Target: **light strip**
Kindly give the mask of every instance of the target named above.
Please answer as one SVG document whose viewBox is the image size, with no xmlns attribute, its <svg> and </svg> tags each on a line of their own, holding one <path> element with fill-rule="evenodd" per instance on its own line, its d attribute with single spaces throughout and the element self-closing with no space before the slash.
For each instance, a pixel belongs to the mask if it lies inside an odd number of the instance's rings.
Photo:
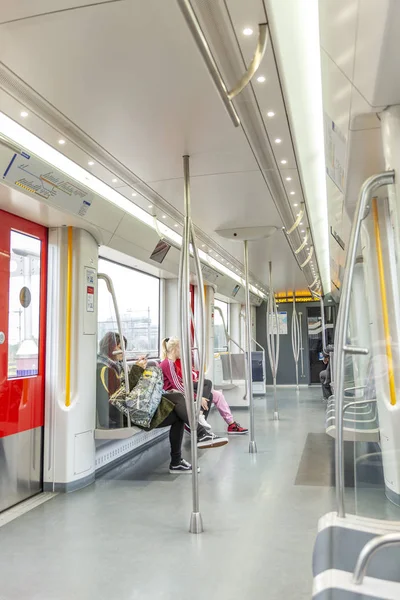
<svg viewBox="0 0 400 600">
<path fill-rule="evenodd" d="M 88 172 L 70 159 L 4 114 L 0 111 L 0 134 L 5 135 L 10 141 L 15 143 L 61 171 L 95 193 L 132 216 L 152 229 L 159 232 L 180 248 L 182 244 L 182 236 L 129 200 L 119 192 Z M 244 281 L 236 274 L 213 258 L 209 257 L 210 264 L 219 271 L 244 286 Z M 254 286 L 250 285 L 251 292 L 263 299 L 267 297 Z M 207 264 L 207 255 L 200 250 L 199 254 L 202 261 Z"/>
</svg>

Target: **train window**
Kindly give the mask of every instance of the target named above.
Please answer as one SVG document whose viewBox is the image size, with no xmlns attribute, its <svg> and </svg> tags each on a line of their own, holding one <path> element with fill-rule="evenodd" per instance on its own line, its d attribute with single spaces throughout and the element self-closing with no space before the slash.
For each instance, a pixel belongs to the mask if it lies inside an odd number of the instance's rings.
<svg viewBox="0 0 400 600">
<path fill-rule="evenodd" d="M 11 231 L 10 248 L 9 310 L 8 315 L 8 379 L 12 378 L 34 376 L 38 374 L 39 347 L 40 291 L 40 266 L 41 240 L 16 231 Z"/>
<path fill-rule="evenodd" d="M 220 312 L 218 310 L 214 312 L 214 351 L 226 351 L 228 347 L 222 319 Z M 214 302 L 214 306 L 220 309 L 222 312 L 225 323 L 229 333 L 229 304 L 225 302 L 215 299 Z"/>
<path fill-rule="evenodd" d="M 104 259 L 99 259 L 99 273 L 103 272 L 111 277 L 114 286 L 124 335 L 127 339 L 127 350 L 138 354 L 145 353 L 154 358 L 158 356 L 159 352 L 160 312 L 160 282 L 158 278 L 114 262 Z M 117 327 L 114 317 L 110 316 L 108 305 L 103 307 L 99 301 L 98 330 L 98 340 L 109 330 L 116 331 Z"/>
</svg>

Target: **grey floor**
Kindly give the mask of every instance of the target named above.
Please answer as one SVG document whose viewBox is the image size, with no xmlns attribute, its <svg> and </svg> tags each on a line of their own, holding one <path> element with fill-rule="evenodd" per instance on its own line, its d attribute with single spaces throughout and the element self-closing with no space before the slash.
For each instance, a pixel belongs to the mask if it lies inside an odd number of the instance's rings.
<svg viewBox="0 0 400 600">
<path fill-rule="evenodd" d="M 258 455 L 248 455 L 248 436 L 231 438 L 228 446 L 200 452 L 200 503 L 206 532 L 199 536 L 188 534 L 188 527 L 191 508 L 191 477 L 168 475 L 168 442 L 164 441 L 99 479 L 95 485 L 70 495 L 60 495 L 0 529 L 0 600 L 86 600 L 199 599 L 210 598 L 268 600 L 310 599 L 312 586 L 311 559 L 318 518 L 335 507 L 331 473 L 332 461 L 312 458 L 318 453 L 318 434 L 323 434 L 324 408 L 318 388 L 300 390 L 299 395 L 289 388 L 279 390 L 280 422 L 272 421 L 272 397 L 256 399 L 256 432 Z M 224 432 L 224 423 L 214 411 L 210 419 L 215 431 Z M 248 425 L 248 413 L 238 410 L 234 416 L 244 425 Z M 349 491 L 349 510 L 354 506 L 353 493 Z M 185 443 L 185 456 L 190 457 L 190 447 Z"/>
</svg>

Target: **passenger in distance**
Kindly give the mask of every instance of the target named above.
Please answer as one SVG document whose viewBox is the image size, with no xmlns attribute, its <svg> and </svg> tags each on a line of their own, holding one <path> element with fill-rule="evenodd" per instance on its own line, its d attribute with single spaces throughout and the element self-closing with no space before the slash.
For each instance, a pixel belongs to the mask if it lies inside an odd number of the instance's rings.
<svg viewBox="0 0 400 600">
<path fill-rule="evenodd" d="M 164 379 L 164 390 L 170 390 L 174 389 L 184 394 L 184 389 L 182 375 L 182 370 L 180 358 L 180 344 L 179 339 L 175 337 L 170 338 L 165 338 L 162 343 L 162 361 L 160 365 L 163 371 Z M 225 398 L 221 392 L 212 388 L 212 381 L 205 379 L 201 403 L 204 411 L 208 412 L 209 404 L 210 399 L 206 390 L 207 386 L 211 390 L 212 400 L 221 416 L 228 425 L 227 432 L 230 435 L 240 435 L 247 434 L 248 430 L 235 421 L 233 417 L 229 406 Z M 198 380 L 198 373 L 192 369 L 193 380 L 195 387 Z"/>
<path fill-rule="evenodd" d="M 325 351 L 323 354 L 323 361 L 325 368 L 320 372 L 319 376 L 322 388 L 323 398 L 324 400 L 328 400 L 332 396 L 331 381 L 330 355 Z"/>
<path fill-rule="evenodd" d="M 183 459 L 181 453 L 184 425 L 189 423 L 185 400 L 184 396 L 180 393 L 163 393 L 158 407 L 147 430 L 171 426 L 169 435 L 171 450 L 171 460 L 169 468 L 169 473 L 192 473 L 192 468 L 189 462 Z M 101 339 L 99 347 L 98 362 L 105 368 L 101 370 L 100 382 L 105 388 L 110 397 L 120 388 L 124 375 L 121 363 L 122 353 L 119 333 L 109 332 Z M 200 424 L 197 431 L 198 448 L 214 448 L 222 446 L 228 443 L 228 439 L 219 437 L 208 431 Z M 130 368 L 129 375 L 129 385 L 132 390 L 137 384 L 147 364 L 147 359 L 143 358 Z"/>
</svg>

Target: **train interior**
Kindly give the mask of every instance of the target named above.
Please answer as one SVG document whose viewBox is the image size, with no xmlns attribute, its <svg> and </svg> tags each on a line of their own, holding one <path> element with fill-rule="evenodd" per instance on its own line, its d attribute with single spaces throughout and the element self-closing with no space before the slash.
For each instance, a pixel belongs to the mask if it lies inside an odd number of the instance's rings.
<svg viewBox="0 0 400 600">
<path fill-rule="evenodd" d="M 223 598 L 346 600 L 400 599 L 400 187 L 400 80 L 396 61 L 400 23 L 399 0 L 62 0 L 0 1 L 0 576 L 0 600 L 48 598 L 53 600 Z"/>
</svg>

